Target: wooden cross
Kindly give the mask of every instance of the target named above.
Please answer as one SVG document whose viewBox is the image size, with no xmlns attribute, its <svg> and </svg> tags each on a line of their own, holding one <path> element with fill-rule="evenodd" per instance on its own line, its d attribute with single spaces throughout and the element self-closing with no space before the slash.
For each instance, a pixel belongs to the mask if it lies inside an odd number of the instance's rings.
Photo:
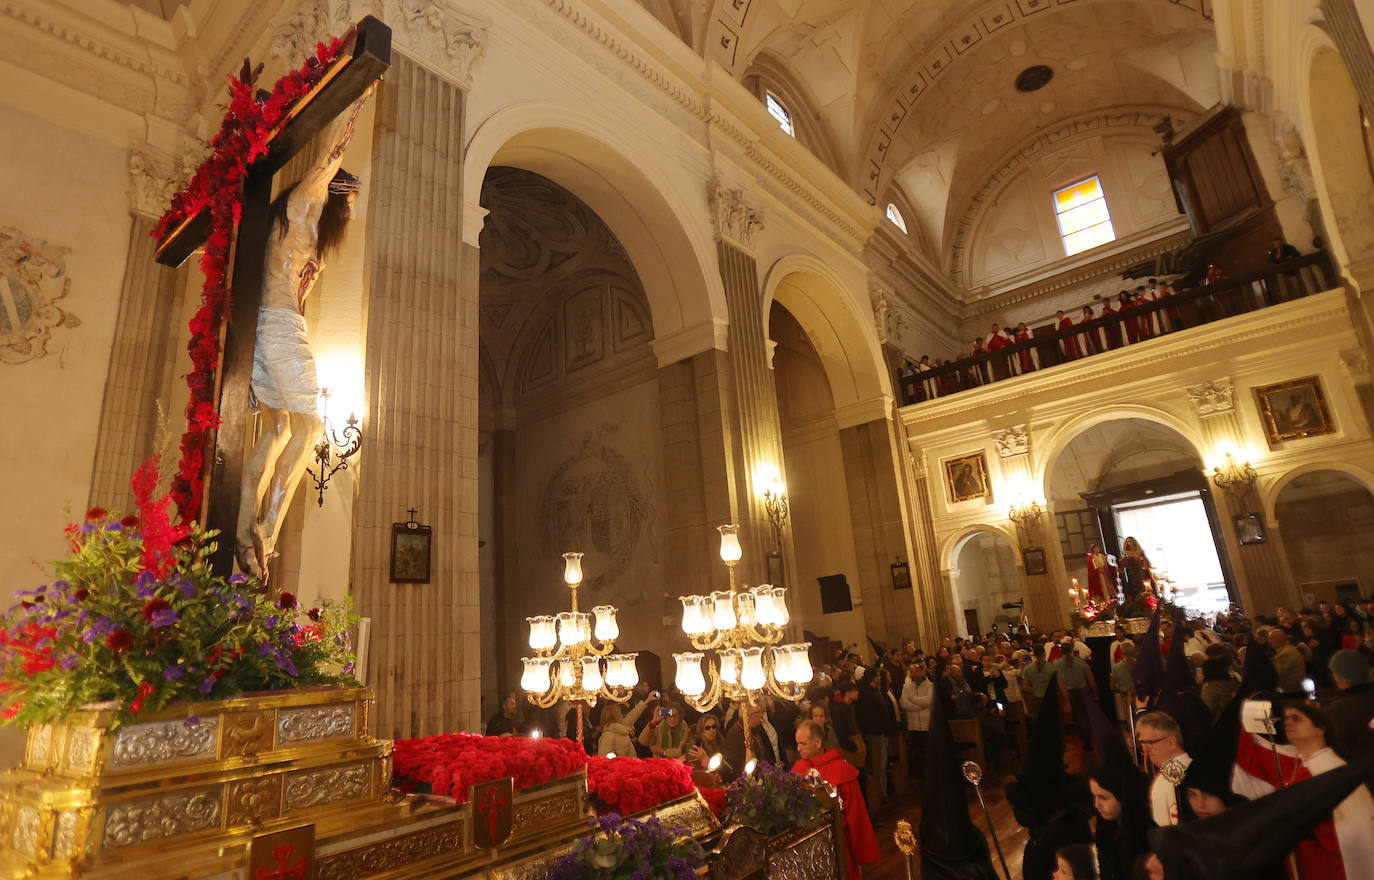
<svg viewBox="0 0 1374 880">
<path fill-rule="evenodd" d="M 368 15 L 358 23 L 351 51 L 346 48 L 314 90 L 297 101 L 286 121 L 272 135 L 268 151 L 251 166 L 243 180 L 242 213 L 235 235 L 229 286 L 232 292 L 232 306 L 224 326 L 218 382 L 219 428 L 213 432 L 214 458 L 201 474 L 206 486 L 205 527 L 220 530 L 218 549 L 211 561 L 217 571 L 232 572 L 249 405 L 249 400 L 258 311 L 261 302 L 265 259 L 271 222 L 269 214 L 274 175 L 338 115 L 348 109 L 390 66 L 391 30 L 379 20 Z M 206 239 L 210 219 L 208 209 L 169 232 L 156 249 L 157 263 L 179 267 Z"/>
</svg>

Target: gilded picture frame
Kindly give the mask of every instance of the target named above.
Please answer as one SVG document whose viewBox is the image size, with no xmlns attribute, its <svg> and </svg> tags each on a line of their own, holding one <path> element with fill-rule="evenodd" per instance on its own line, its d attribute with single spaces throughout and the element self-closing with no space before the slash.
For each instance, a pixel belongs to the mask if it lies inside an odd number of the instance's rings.
<svg viewBox="0 0 1374 880">
<path fill-rule="evenodd" d="M 1268 442 L 1272 444 L 1334 433 L 1335 429 L 1319 376 L 1310 376 L 1281 383 L 1253 388 Z"/>
<path fill-rule="evenodd" d="M 431 583 L 432 527 L 411 521 L 406 523 L 393 523 L 392 533 L 390 583 Z"/>
<path fill-rule="evenodd" d="M 957 503 L 984 498 L 990 501 L 992 497 L 985 452 L 979 452 L 946 460 L 944 464 L 947 492 L 952 503 Z"/>
</svg>

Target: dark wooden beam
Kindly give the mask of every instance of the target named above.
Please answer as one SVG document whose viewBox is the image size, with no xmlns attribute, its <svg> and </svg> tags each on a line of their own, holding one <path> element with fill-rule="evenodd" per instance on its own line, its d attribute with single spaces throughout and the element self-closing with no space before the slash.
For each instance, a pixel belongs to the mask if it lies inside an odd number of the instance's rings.
<svg viewBox="0 0 1374 880">
<path fill-rule="evenodd" d="M 359 21 L 351 48 L 346 48 L 311 94 L 305 95 L 270 138 L 268 152 L 253 165 L 249 175 L 266 174 L 269 178 L 279 170 L 334 118 L 356 101 L 389 67 L 391 52 L 391 29 L 371 15 Z M 205 241 L 208 231 L 209 219 L 207 210 L 185 220 L 171 231 L 157 246 L 156 259 L 159 264 L 178 267 Z"/>
</svg>

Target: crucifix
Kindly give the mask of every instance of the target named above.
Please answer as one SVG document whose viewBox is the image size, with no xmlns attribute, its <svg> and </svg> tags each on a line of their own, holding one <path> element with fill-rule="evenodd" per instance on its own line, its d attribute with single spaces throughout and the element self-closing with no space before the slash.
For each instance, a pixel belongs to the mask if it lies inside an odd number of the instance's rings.
<svg viewBox="0 0 1374 880">
<path fill-rule="evenodd" d="M 314 89 L 300 98 L 268 137 L 266 153 L 248 167 L 241 180 L 241 215 L 233 236 L 230 276 L 231 305 L 222 333 L 220 366 L 216 377 L 219 423 L 204 447 L 214 453 L 201 472 L 206 498 L 198 514 L 205 526 L 221 533 L 212 564 L 218 572 L 231 573 L 237 548 L 241 568 L 266 578 L 277 528 L 303 473 L 304 463 L 317 438 L 313 405 L 314 390 L 292 385 L 309 384 L 315 368 L 304 332 L 303 301 L 321 267 L 317 235 L 333 202 L 346 210 L 356 183 L 337 168 L 361 102 L 390 65 L 391 30 L 370 15 L 357 24 L 352 42 L 334 61 Z M 163 265 L 178 266 L 206 241 L 211 222 L 207 208 L 169 231 L 157 245 L 156 260 Z M 333 139 L 294 195 L 283 192 L 276 212 L 272 198 L 274 175 L 324 130 Z M 250 415 L 250 398 L 254 391 L 267 418 L 263 440 L 245 461 L 244 450 Z M 280 365 L 273 382 L 266 378 L 258 330 L 263 329 L 264 343 L 304 349 L 295 359 L 266 358 Z M 298 468 L 292 436 L 307 449 Z M 257 509 L 260 501 L 269 507 L 268 516 Z M 240 514 L 244 501 L 253 506 Z"/>
</svg>

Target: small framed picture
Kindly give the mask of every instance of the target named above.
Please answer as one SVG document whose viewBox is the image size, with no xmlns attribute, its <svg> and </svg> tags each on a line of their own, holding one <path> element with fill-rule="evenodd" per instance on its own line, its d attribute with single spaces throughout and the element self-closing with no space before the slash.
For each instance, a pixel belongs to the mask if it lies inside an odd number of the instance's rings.
<svg viewBox="0 0 1374 880">
<path fill-rule="evenodd" d="M 1047 573 L 1047 567 L 1045 551 L 1043 547 L 1028 547 L 1023 550 L 1023 564 L 1027 575 L 1042 575 Z"/>
<path fill-rule="evenodd" d="M 1335 431 L 1319 377 L 1310 376 L 1303 378 L 1254 389 L 1267 438 L 1270 444 L 1332 433 Z"/>
<path fill-rule="evenodd" d="M 783 558 L 781 554 L 774 552 L 769 552 L 766 558 L 766 564 L 768 583 L 777 586 L 785 585 L 785 575 Z"/>
<path fill-rule="evenodd" d="M 908 563 L 899 560 L 890 566 L 891 570 L 892 582 L 894 590 L 907 590 L 912 588 L 912 585 Z"/>
<path fill-rule="evenodd" d="M 1235 515 L 1234 520 L 1238 542 L 1242 545 L 1250 545 L 1266 543 L 1267 539 L 1261 514 L 1255 513 L 1240 515 Z"/>
<path fill-rule="evenodd" d="M 431 548 L 432 530 L 430 526 L 421 525 L 414 521 L 403 523 L 393 523 L 390 581 L 394 583 L 431 583 Z"/>
<path fill-rule="evenodd" d="M 981 451 L 976 453 L 949 459 L 944 462 L 947 488 L 951 502 L 956 503 L 982 498 L 992 499 L 985 453 Z"/>
</svg>

